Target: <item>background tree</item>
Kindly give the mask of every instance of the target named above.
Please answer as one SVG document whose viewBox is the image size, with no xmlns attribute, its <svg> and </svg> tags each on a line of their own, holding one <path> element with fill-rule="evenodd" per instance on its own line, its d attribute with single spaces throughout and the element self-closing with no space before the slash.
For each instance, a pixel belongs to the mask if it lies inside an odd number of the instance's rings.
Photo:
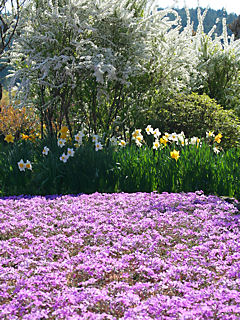
<svg viewBox="0 0 240 320">
<path fill-rule="evenodd" d="M 25 0 L 10 0 L 12 1 L 6 0 L 0 0 L 0 57 L 1 61 L 0 66 L 0 74 L 6 67 L 6 57 L 5 55 L 5 59 L 2 59 L 5 52 L 5 51 L 9 49 L 11 45 L 19 24 L 21 10 Z M 2 91 L 3 87 L 2 82 L 0 82 L 0 101 L 2 98 Z"/>
</svg>

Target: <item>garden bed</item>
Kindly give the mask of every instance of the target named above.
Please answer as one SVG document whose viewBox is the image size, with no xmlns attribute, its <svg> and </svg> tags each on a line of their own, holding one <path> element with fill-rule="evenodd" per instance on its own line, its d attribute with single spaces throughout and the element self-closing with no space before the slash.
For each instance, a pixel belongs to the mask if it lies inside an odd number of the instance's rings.
<svg viewBox="0 0 240 320">
<path fill-rule="evenodd" d="M 0 199 L 0 319 L 49 319 L 145 319 L 240 319 L 240 216 L 234 206 L 215 196 L 205 196 L 202 192 L 188 193 L 161 193 L 127 193 L 56 196 L 40 197 L 20 196 Z"/>
</svg>

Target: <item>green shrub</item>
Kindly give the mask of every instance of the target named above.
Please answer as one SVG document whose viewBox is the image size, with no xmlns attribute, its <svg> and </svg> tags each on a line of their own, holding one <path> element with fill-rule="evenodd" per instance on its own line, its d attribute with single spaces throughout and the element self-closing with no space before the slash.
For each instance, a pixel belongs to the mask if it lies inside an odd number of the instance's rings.
<svg viewBox="0 0 240 320">
<path fill-rule="evenodd" d="M 199 96 L 196 92 L 188 95 L 184 94 L 177 94 L 170 98 L 160 105 L 152 109 L 152 125 L 159 128 L 163 132 L 179 132 L 183 131 L 185 135 L 190 137 L 195 136 L 201 137 L 205 136 L 206 131 L 210 130 L 216 133 L 222 133 L 223 137 L 221 144 L 224 148 L 228 148 L 238 146 L 240 141 L 240 122 L 233 110 L 224 110 L 222 106 L 218 105 L 215 100 L 204 94 Z"/>
</svg>

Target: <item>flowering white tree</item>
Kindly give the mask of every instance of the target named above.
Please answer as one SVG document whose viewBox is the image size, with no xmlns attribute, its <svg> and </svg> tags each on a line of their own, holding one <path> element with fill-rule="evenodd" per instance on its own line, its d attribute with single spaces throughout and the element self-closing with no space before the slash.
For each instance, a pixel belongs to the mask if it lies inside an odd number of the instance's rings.
<svg viewBox="0 0 240 320">
<path fill-rule="evenodd" d="M 179 33 L 179 28 L 171 28 L 179 24 L 179 19 L 176 13 L 176 20 L 170 21 L 166 16 L 169 11 L 157 12 L 151 12 L 151 8 L 146 5 L 147 1 L 137 0 L 133 1 L 101 0 L 97 1 L 75 0 L 50 1 L 42 0 L 40 1 L 32 1 L 26 6 L 23 31 L 14 44 L 15 49 L 12 53 L 12 62 L 17 67 L 17 71 L 12 79 L 12 85 L 20 79 L 20 89 L 25 95 L 24 104 L 29 97 L 33 102 L 34 97 L 38 99 L 39 108 L 43 120 L 48 123 L 51 132 L 52 121 L 57 117 L 61 126 L 64 116 L 69 126 L 69 111 L 73 103 L 79 108 L 81 116 L 90 123 L 95 131 L 100 124 L 108 129 L 127 99 L 123 102 L 123 97 L 127 95 L 133 79 L 147 73 L 162 75 L 161 85 L 169 86 L 169 81 L 173 79 L 172 86 L 181 84 L 188 73 L 188 58 L 191 54 L 191 50 L 186 54 L 185 44 L 178 39 Z M 141 91 L 141 83 L 139 83 L 139 94 Z"/>
<path fill-rule="evenodd" d="M 71 132 L 70 122 L 81 121 L 91 130 L 96 132 L 100 129 L 105 132 L 113 129 L 115 121 L 120 114 L 120 123 L 124 122 L 132 113 L 146 110 L 151 103 L 153 96 L 161 90 L 165 91 L 197 90 L 203 86 L 203 81 L 206 70 L 198 68 L 203 62 L 203 53 L 206 46 L 202 24 L 203 17 L 199 15 L 199 25 L 196 35 L 192 36 L 192 26 L 190 18 L 186 27 L 181 32 L 181 22 L 177 13 L 172 9 L 159 11 L 145 0 L 32 0 L 26 6 L 24 16 L 22 33 L 15 42 L 12 54 L 12 62 L 17 70 L 12 78 L 12 85 L 20 80 L 19 90 L 22 94 L 22 103 L 30 101 L 37 105 L 41 116 L 41 121 L 47 123 L 51 135 L 55 129 L 51 126 L 56 122 L 59 127 L 65 119 Z M 214 46 L 222 39 L 214 41 L 208 36 L 210 44 Z M 175 16 L 172 20 L 168 16 L 169 11 Z"/>
</svg>

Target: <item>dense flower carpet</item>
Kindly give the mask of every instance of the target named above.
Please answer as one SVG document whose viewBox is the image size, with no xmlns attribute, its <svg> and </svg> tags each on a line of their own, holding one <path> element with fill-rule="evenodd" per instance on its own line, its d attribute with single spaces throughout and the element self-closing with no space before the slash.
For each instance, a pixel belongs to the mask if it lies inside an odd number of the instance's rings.
<svg viewBox="0 0 240 320">
<path fill-rule="evenodd" d="M 193 193 L 132 193 L 77 195 L 37 197 L 18 196 L 0 199 L 0 319 L 22 319 L 26 320 L 61 319 L 77 320 L 84 319 L 145 319 L 240 319 L 240 216 L 234 206 L 215 196 L 206 196 L 201 191 Z"/>
</svg>

